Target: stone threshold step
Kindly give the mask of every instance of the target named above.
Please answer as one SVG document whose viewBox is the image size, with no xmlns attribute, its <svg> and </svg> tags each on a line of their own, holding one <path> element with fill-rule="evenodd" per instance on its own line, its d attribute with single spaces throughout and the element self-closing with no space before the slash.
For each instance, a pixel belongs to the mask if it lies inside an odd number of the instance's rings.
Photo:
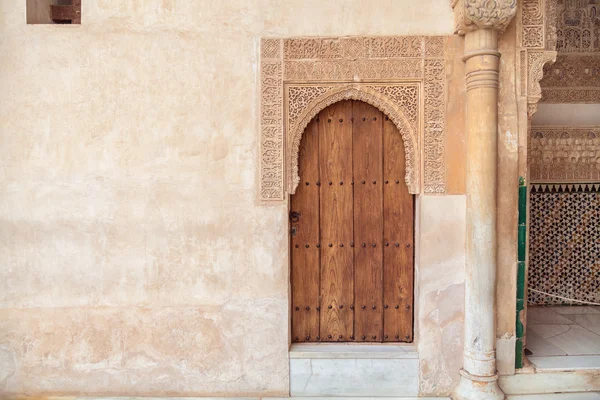
<svg viewBox="0 0 600 400">
<path fill-rule="evenodd" d="M 370 396 L 368 397 L 343 397 L 333 396 L 311 397 L 297 396 L 293 396 L 288 398 L 263 398 L 260 400 L 326 400 L 451 400 L 451 397 L 387 397 L 383 396 L 375 397 Z"/>
<path fill-rule="evenodd" d="M 558 394 L 575 394 L 575 397 L 565 397 L 565 399 L 578 399 L 579 393 L 593 393 L 595 394 L 600 392 L 600 370 L 596 369 L 579 370 L 562 372 L 548 371 L 538 371 L 526 373 L 521 372 L 514 375 L 506 376 L 500 376 L 498 381 L 501 388 L 507 396 L 512 395 L 511 400 L 521 398 L 513 396 L 535 395 L 547 397 L 533 397 L 532 399 L 545 399 L 551 400 L 553 395 Z M 582 400 L 587 400 L 591 397 L 581 397 Z M 587 394 L 584 396 L 591 396 Z"/>
<path fill-rule="evenodd" d="M 296 399 L 299 400 L 452 400 L 448 397 L 300 397 L 296 396 L 288 397 L 152 397 L 130 396 L 10 396 L 1 398 L 4 400 L 292 400 Z"/>
<path fill-rule="evenodd" d="M 398 358 L 418 359 L 418 354 L 415 345 L 405 345 L 391 344 L 387 345 L 375 344 L 358 344 L 350 343 L 328 344 L 325 343 L 321 344 L 292 344 L 289 354 L 291 359 L 400 359 Z"/>
<path fill-rule="evenodd" d="M 578 356 L 539 356 L 537 357 L 531 356 L 527 358 L 535 367 L 536 371 L 540 372 L 547 371 L 568 371 L 600 369 L 600 356 L 594 355 L 582 355 Z"/>
<path fill-rule="evenodd" d="M 545 394 L 516 395 L 507 396 L 507 400 L 600 400 L 600 392 L 580 392 L 576 393 L 567 393 Z"/>
</svg>

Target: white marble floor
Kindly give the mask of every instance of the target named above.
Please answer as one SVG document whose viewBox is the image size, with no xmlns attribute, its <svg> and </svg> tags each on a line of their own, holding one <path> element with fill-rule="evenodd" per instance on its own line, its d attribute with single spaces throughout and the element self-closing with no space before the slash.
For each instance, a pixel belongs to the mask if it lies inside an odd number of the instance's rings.
<svg viewBox="0 0 600 400">
<path fill-rule="evenodd" d="M 538 370 L 546 370 L 550 371 L 600 368 L 600 306 L 529 306 L 527 312 L 527 324 L 526 347 L 531 353 L 527 356 L 530 362 L 535 365 Z"/>
</svg>

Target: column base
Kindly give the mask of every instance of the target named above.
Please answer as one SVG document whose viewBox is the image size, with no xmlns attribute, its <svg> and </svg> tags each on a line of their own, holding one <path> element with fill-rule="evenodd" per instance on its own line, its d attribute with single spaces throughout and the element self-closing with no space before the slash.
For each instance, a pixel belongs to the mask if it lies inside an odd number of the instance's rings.
<svg viewBox="0 0 600 400">
<path fill-rule="evenodd" d="M 460 372 L 462 378 L 450 397 L 454 400 L 505 400 L 505 395 L 499 387 L 497 381 L 497 375 L 491 376 L 478 376 L 472 375 L 462 369 Z"/>
</svg>

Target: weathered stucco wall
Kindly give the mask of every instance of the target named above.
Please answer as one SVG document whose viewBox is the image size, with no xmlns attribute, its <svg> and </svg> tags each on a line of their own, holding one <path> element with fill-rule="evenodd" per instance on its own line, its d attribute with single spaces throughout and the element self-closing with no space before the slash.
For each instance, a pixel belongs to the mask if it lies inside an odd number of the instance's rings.
<svg viewBox="0 0 600 400">
<path fill-rule="evenodd" d="M 463 359 L 464 331 L 463 327 L 465 302 L 466 224 L 466 195 L 450 195 L 448 196 L 420 196 L 417 228 L 419 233 L 417 260 L 417 311 L 415 316 L 418 339 L 420 394 L 424 396 L 448 396 L 461 377 L 458 372 L 462 366 Z"/>
<path fill-rule="evenodd" d="M 498 103 L 499 110 L 498 127 L 497 227 L 496 232 L 497 236 L 496 305 L 496 342 L 497 368 L 500 374 L 513 374 L 515 370 L 516 314 L 517 249 L 518 199 L 519 176 L 526 173 L 519 169 L 521 157 L 526 157 L 521 152 L 522 146 L 526 146 L 526 137 L 521 137 L 519 114 L 522 110 L 518 95 L 520 80 L 518 62 L 519 58 L 516 49 L 517 24 L 514 20 L 499 39 L 499 49 L 501 53 L 499 71 L 500 77 Z"/>
<path fill-rule="evenodd" d="M 233 395 L 286 395 L 288 391 L 288 276 L 286 207 L 257 205 L 257 61 L 260 36 L 452 34 L 452 14 L 447 0 L 308 1 L 304 0 L 269 1 L 97 0 L 83 1 L 82 26 L 26 25 L 25 0 L 0 0 L 0 246 L 0 393 L 47 393 Z"/>
</svg>

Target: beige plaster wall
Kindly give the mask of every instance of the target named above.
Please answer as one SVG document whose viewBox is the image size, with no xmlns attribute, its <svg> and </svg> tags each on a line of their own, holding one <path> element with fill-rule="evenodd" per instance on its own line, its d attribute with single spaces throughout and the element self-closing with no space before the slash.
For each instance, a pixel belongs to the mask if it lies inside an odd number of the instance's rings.
<svg viewBox="0 0 600 400">
<path fill-rule="evenodd" d="M 465 121 L 466 115 L 465 111 L 466 103 L 465 64 L 462 58 L 464 54 L 464 38 L 455 35 L 451 40 L 447 40 L 446 82 L 448 86 L 448 95 L 446 105 L 446 148 L 446 189 L 448 194 L 466 194 L 466 128 Z"/>
<path fill-rule="evenodd" d="M 257 204 L 257 50 L 260 36 L 452 34 L 452 13 L 446 0 L 373 0 L 367 3 L 357 0 L 238 0 L 187 1 L 183 0 L 84 0 L 81 26 L 26 25 L 25 0 L 0 0 L 0 295 L 0 393 L 44 393 L 224 395 L 288 395 L 288 274 L 286 205 L 264 207 Z"/>
</svg>

